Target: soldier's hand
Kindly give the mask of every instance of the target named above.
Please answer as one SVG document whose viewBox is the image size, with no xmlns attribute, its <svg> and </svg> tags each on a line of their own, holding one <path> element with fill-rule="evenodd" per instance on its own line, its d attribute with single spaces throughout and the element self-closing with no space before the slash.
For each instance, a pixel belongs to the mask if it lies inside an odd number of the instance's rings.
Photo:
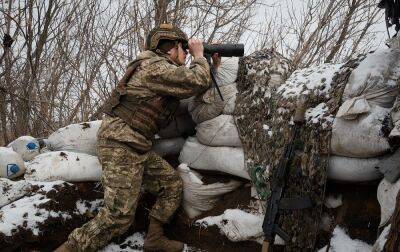
<svg viewBox="0 0 400 252">
<path fill-rule="evenodd" d="M 200 58 L 204 57 L 204 49 L 202 40 L 198 39 L 189 39 L 188 43 L 189 49 L 190 54 L 196 59 L 196 58 Z"/>
<path fill-rule="evenodd" d="M 213 64 L 215 70 L 218 70 L 221 65 L 221 57 L 218 53 L 214 53 L 212 56 Z"/>
</svg>

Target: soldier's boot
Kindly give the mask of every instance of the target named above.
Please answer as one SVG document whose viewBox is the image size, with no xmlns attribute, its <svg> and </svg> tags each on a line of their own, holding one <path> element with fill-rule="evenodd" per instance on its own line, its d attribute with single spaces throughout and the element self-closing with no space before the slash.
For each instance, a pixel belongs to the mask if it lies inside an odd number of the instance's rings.
<svg viewBox="0 0 400 252">
<path fill-rule="evenodd" d="M 162 227 L 162 223 L 156 219 L 152 217 L 150 217 L 150 222 L 147 235 L 144 244 L 144 250 L 147 251 L 156 251 L 175 252 L 182 251 L 185 245 L 181 242 L 173 240 L 169 240 L 168 238 L 164 236 L 163 228 Z"/>
<path fill-rule="evenodd" d="M 77 252 L 78 250 L 75 244 L 72 244 L 67 241 L 65 242 L 54 251 L 55 252 Z"/>
</svg>

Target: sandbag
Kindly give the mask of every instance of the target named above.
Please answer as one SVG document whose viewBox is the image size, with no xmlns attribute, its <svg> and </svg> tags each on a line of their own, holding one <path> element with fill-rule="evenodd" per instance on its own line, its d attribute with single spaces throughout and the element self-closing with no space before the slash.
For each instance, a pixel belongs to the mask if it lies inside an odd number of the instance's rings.
<svg viewBox="0 0 400 252">
<path fill-rule="evenodd" d="M 24 162 L 20 155 L 13 150 L 12 148 L 0 147 L 0 177 L 4 178 L 8 178 L 11 179 L 23 175 L 26 169 Z"/>
<path fill-rule="evenodd" d="M 331 179 L 340 181 L 357 182 L 370 181 L 378 179 L 382 177 L 383 175 L 377 167 L 381 159 L 375 158 L 364 159 L 358 158 L 351 158 L 339 156 L 331 156 L 329 160 L 328 173 L 328 178 Z"/>
<path fill-rule="evenodd" d="M 232 191 L 239 187 L 242 183 L 239 181 L 231 180 L 226 183 L 216 183 L 205 185 L 202 181 L 202 176 L 198 173 L 192 170 L 185 164 L 181 164 L 178 168 L 179 175 L 182 179 L 183 183 L 183 201 L 182 205 L 189 218 L 194 218 L 198 216 L 205 211 L 211 210 L 222 195 Z"/>
<path fill-rule="evenodd" d="M 348 120 L 341 118 L 335 118 L 332 129 L 331 148 L 331 153 L 336 155 L 349 157 L 366 158 L 376 157 L 382 155 L 390 150 L 390 146 L 387 138 L 383 135 L 384 127 L 387 127 L 384 122 L 390 117 L 390 109 L 385 108 L 373 105 L 367 113 L 359 116 L 357 119 L 352 120 Z"/>
<path fill-rule="evenodd" d="M 152 150 L 162 157 L 172 155 L 178 155 L 180 152 L 185 142 L 185 139 L 181 137 L 176 137 L 178 138 L 160 139 L 156 139 L 152 147 Z"/>
<path fill-rule="evenodd" d="M 393 107 L 394 102 L 399 91 L 398 85 L 398 81 L 400 77 L 400 73 L 398 66 L 400 63 L 400 49 L 383 48 L 369 54 L 351 74 L 343 94 L 343 103 L 340 107 L 337 113 L 337 117 L 352 120 L 365 113 L 369 112 L 372 106 L 378 106 L 389 109 Z"/>
<path fill-rule="evenodd" d="M 378 238 L 375 242 L 372 249 L 373 252 L 380 252 L 384 251 L 384 248 L 387 241 L 387 237 L 389 234 L 391 226 L 391 224 L 387 226 L 386 226 L 380 234 Z"/>
<path fill-rule="evenodd" d="M 216 225 L 220 230 L 220 232 L 233 242 L 254 240 L 262 244 L 263 238 L 263 234 L 262 225 L 264 217 L 262 214 L 248 213 L 242 210 L 238 209 L 227 209 L 222 215 L 216 216 L 212 216 L 201 219 L 196 221 L 196 224 L 206 228 L 210 226 Z"/>
<path fill-rule="evenodd" d="M 381 219 L 379 227 L 385 226 L 388 223 L 394 212 L 396 204 L 396 198 L 400 190 L 400 181 L 399 179 L 396 183 L 392 184 L 385 179 L 383 179 L 379 185 L 377 191 L 377 198 L 379 203 L 381 207 Z"/>
<path fill-rule="evenodd" d="M 236 83 L 224 86 L 219 87 L 224 100 L 222 101 L 216 89 L 212 88 L 206 91 L 204 94 L 197 96 L 193 99 L 189 101 L 188 105 L 188 109 L 192 117 L 193 121 L 198 124 L 207 120 L 213 119 L 214 118 L 221 114 L 233 114 L 236 100 L 236 96 L 237 92 Z"/>
<path fill-rule="evenodd" d="M 4 178 L 0 178 L 0 208 L 15 201 L 24 196 L 30 191 L 31 186 L 28 182 L 24 180 L 16 181 L 15 182 L 9 179 Z"/>
<path fill-rule="evenodd" d="M 24 161 L 29 161 L 33 159 L 36 156 L 40 154 L 40 146 L 39 142 L 36 138 L 29 136 L 22 136 L 9 143 L 7 147 L 11 148 L 21 156 Z"/>
<path fill-rule="evenodd" d="M 71 182 L 96 181 L 100 181 L 102 171 L 100 162 L 97 157 L 83 153 L 77 153 L 66 151 L 57 151 L 55 152 L 51 152 L 40 154 L 27 164 L 27 170 L 25 176 L 25 180 L 42 181 L 52 181 L 61 180 Z"/>
<path fill-rule="evenodd" d="M 238 147 L 242 146 L 235 123 L 232 115 L 221 115 L 213 119 L 200 123 L 196 128 L 196 134 L 197 140 L 201 143 L 205 145 L 212 146 L 219 146 Z"/>
<path fill-rule="evenodd" d="M 237 57 L 222 57 L 221 60 L 221 64 L 215 76 L 217 82 L 220 87 L 232 84 L 236 82 L 238 72 L 239 62 L 239 58 Z"/>
<path fill-rule="evenodd" d="M 62 150 L 69 151 L 84 153 L 92 155 L 97 155 L 97 133 L 101 125 L 101 120 L 93 121 L 76 124 L 72 124 L 65 127 L 59 129 L 50 135 L 46 141 L 49 149 L 53 151 L 58 151 Z"/>
<path fill-rule="evenodd" d="M 186 141 L 181 152 L 179 157 L 179 161 L 188 165 L 189 167 L 201 170 L 217 171 L 241 177 L 250 180 L 250 178 L 244 164 L 244 154 L 242 148 L 232 147 L 216 147 L 206 146 L 199 143 L 196 138 L 190 137 Z"/>
</svg>

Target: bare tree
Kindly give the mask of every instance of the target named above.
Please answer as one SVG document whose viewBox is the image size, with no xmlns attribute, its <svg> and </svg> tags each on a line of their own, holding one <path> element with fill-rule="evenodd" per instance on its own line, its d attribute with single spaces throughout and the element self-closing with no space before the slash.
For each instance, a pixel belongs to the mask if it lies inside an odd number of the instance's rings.
<svg viewBox="0 0 400 252">
<path fill-rule="evenodd" d="M 371 43 L 372 39 L 375 35 L 371 28 L 383 15 L 376 6 L 376 1 L 368 0 L 337 0 L 321 1 L 315 0 L 305 1 L 302 5 L 292 0 L 287 0 L 282 2 L 280 6 L 274 7 L 276 15 L 268 16 L 259 32 L 256 48 L 261 48 L 270 45 L 291 59 L 293 63 L 294 68 L 302 67 L 306 67 L 316 63 L 341 61 L 352 57 L 357 53 L 362 53 L 371 49 Z"/>
<path fill-rule="evenodd" d="M 0 11 L 4 17 L 0 19 L 0 35 L 6 41 L 9 37 L 13 43 L 4 43 L 0 55 L 0 117 L 1 143 L 6 143 L 17 136 L 28 134 L 38 137 L 44 137 L 59 127 L 74 122 L 89 120 L 108 96 L 127 65 L 144 47 L 145 38 L 151 28 L 160 23 L 168 21 L 180 26 L 190 35 L 209 41 L 222 40 L 228 42 L 238 42 L 250 25 L 256 0 L 143 0 L 139 1 L 119 0 L 56 0 L 43 1 L 32 0 L 30 1 L 0 1 Z"/>
</svg>

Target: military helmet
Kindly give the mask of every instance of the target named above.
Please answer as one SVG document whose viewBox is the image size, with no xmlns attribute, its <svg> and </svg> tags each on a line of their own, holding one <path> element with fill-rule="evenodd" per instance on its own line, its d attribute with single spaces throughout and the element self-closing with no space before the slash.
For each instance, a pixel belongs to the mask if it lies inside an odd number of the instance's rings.
<svg viewBox="0 0 400 252">
<path fill-rule="evenodd" d="M 159 44 L 160 40 L 165 40 L 180 41 L 185 42 L 189 41 L 187 36 L 182 30 L 177 27 L 170 24 L 161 24 L 160 26 L 152 29 L 149 33 L 146 40 L 146 49 L 149 50 L 155 50 Z"/>
</svg>

